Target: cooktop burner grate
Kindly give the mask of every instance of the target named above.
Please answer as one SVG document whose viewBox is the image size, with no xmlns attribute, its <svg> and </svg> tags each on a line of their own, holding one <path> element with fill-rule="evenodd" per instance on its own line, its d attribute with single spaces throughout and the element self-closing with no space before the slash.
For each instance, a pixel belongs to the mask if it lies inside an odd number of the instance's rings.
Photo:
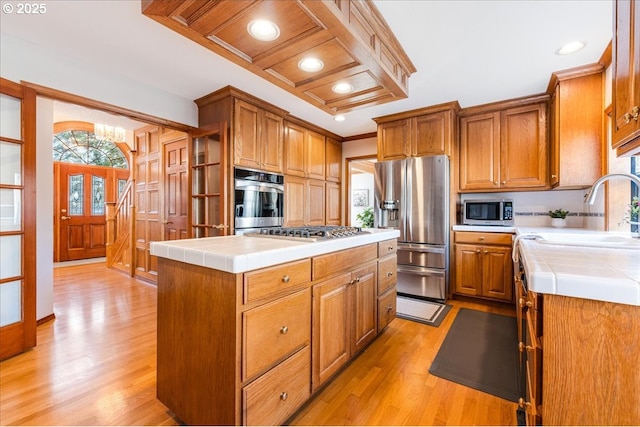
<svg viewBox="0 0 640 427">
<path fill-rule="evenodd" d="M 313 239 L 329 239 L 353 236 L 365 233 L 360 227 L 344 226 L 311 226 L 307 227 L 277 227 L 263 228 L 255 233 L 251 233 L 252 236 L 277 237 L 290 238 Z"/>
</svg>

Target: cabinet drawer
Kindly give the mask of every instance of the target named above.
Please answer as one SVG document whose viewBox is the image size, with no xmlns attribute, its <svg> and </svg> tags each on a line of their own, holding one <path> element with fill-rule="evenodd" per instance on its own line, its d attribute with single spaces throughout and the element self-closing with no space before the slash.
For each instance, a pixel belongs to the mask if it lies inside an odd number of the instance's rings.
<svg viewBox="0 0 640 427">
<path fill-rule="evenodd" d="M 378 286 L 377 291 L 378 295 L 382 295 L 389 289 L 396 284 L 397 280 L 397 255 L 391 255 L 378 260 Z"/>
<path fill-rule="evenodd" d="M 311 287 L 297 293 L 281 298 L 274 302 L 266 304 L 243 313 L 243 335 L 242 380 L 245 381 L 266 370 L 298 349 L 310 343 L 311 317 Z"/>
<path fill-rule="evenodd" d="M 378 321 L 377 330 L 379 334 L 396 316 L 397 296 L 396 288 L 394 287 L 382 296 L 378 298 Z"/>
<path fill-rule="evenodd" d="M 508 233 L 495 233 L 491 232 L 487 233 L 473 232 L 455 232 L 455 243 L 489 244 L 506 245 L 510 246 L 512 245 L 513 235 Z"/>
<path fill-rule="evenodd" d="M 258 270 L 253 272 L 249 272 L 244 275 L 243 290 L 243 303 L 245 304 L 271 298 L 281 295 L 285 295 L 302 286 L 311 280 L 311 259 L 307 259 Z"/>
<path fill-rule="evenodd" d="M 244 388 L 242 392 L 243 425 L 282 425 L 310 396 L 310 353 L 309 346 L 307 346 Z"/>
<path fill-rule="evenodd" d="M 391 239 L 389 240 L 383 241 L 378 243 L 378 257 L 381 257 L 380 258 L 393 253 L 396 253 L 397 249 L 397 240 L 395 239 Z"/>
<path fill-rule="evenodd" d="M 331 253 L 312 258 L 312 262 L 313 280 L 316 280 L 329 277 L 337 273 L 347 270 L 351 270 L 360 266 L 367 261 L 377 258 L 378 248 L 376 243 L 375 243 Z"/>
</svg>

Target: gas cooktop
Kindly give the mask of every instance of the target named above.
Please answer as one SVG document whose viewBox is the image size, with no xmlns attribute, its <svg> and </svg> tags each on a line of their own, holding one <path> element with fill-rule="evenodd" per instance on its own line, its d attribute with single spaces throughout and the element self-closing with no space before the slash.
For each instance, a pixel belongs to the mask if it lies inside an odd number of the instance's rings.
<svg viewBox="0 0 640 427">
<path fill-rule="evenodd" d="M 359 227 L 345 226 L 306 226 L 304 227 L 273 227 L 263 228 L 256 232 L 244 234 L 253 237 L 265 237 L 312 241 L 332 239 L 346 237 L 369 233 L 363 230 Z"/>
</svg>

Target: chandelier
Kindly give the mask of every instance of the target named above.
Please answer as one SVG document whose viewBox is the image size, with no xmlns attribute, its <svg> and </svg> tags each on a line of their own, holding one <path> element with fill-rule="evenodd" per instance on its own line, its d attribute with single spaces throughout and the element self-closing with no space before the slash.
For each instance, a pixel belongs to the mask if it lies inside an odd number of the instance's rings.
<svg viewBox="0 0 640 427">
<path fill-rule="evenodd" d="M 126 139 L 125 134 L 125 130 L 120 127 L 109 126 L 109 125 L 94 123 L 94 134 L 96 138 L 101 139 L 105 139 L 109 140 L 113 142 L 124 142 Z"/>
</svg>

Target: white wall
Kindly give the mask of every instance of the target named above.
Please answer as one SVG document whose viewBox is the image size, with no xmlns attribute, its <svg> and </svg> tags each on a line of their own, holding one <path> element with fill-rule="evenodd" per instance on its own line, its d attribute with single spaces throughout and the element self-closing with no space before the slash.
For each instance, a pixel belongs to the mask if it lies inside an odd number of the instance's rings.
<svg viewBox="0 0 640 427">
<path fill-rule="evenodd" d="M 36 274 L 36 319 L 41 319 L 53 313 L 53 208 L 54 204 L 53 197 L 53 152 L 52 148 L 53 136 L 53 100 L 37 98 L 36 135 L 36 182 L 37 186 L 36 193 L 37 197 L 36 208 L 36 257 L 37 261 Z"/>
<path fill-rule="evenodd" d="M 353 201 L 350 194 L 345 203 L 351 203 L 350 220 L 350 224 L 356 226 L 362 226 L 361 222 L 355 217 L 368 207 L 373 206 L 374 192 L 374 178 L 372 174 L 364 173 L 352 174 L 351 188 L 352 192 L 355 190 L 367 190 L 368 202 L 367 206 L 359 207 L 361 206 L 353 206 Z"/>
<path fill-rule="evenodd" d="M 584 196 L 587 190 L 554 190 L 550 191 L 509 192 L 499 193 L 484 193 L 462 194 L 461 201 L 491 198 L 501 198 L 514 199 L 514 225 L 522 227 L 546 227 L 551 225 L 551 220 L 548 214 L 549 210 L 563 209 L 571 212 L 567 218 L 567 226 L 574 228 L 585 228 L 597 230 L 604 230 L 604 212 L 603 195 L 599 194 L 595 204 L 591 205 L 584 204 Z"/>
</svg>

